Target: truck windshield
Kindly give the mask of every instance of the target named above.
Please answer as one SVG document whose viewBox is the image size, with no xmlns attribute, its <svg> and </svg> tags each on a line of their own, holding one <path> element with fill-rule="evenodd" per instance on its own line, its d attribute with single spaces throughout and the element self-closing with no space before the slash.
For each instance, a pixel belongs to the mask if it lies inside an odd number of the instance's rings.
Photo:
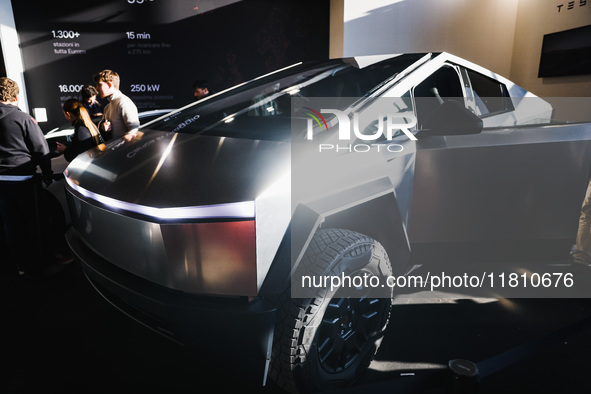
<svg viewBox="0 0 591 394">
<path fill-rule="evenodd" d="M 290 136 L 291 97 L 327 97 L 360 98 L 368 96 L 379 86 L 421 58 L 422 54 L 411 54 L 398 56 L 360 69 L 354 61 L 340 60 L 300 64 L 248 82 L 184 108 L 148 125 L 144 131 L 154 130 L 238 138 L 270 140 L 288 140 Z"/>
</svg>

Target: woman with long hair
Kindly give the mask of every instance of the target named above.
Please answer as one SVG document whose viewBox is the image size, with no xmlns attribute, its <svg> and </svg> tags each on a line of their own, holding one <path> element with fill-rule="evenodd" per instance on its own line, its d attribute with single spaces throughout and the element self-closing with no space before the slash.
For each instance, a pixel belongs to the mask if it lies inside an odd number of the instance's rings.
<svg viewBox="0 0 591 394">
<path fill-rule="evenodd" d="M 75 128 L 71 143 L 68 146 L 58 143 L 57 148 L 58 152 L 64 154 L 64 158 L 69 162 L 73 160 L 77 155 L 102 143 L 102 138 L 96 126 L 92 121 L 88 112 L 81 101 L 75 99 L 68 99 L 63 106 L 63 110 L 65 118 L 70 121 Z"/>
</svg>

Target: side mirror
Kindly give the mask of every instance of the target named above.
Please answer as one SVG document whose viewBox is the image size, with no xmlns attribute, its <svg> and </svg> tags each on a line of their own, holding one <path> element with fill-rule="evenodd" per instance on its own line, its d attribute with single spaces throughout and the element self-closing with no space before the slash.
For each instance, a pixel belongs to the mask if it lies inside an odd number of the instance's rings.
<svg viewBox="0 0 591 394">
<path fill-rule="evenodd" d="M 439 106 L 423 124 L 421 133 L 425 132 L 425 135 L 459 135 L 476 134 L 481 132 L 483 128 L 483 121 L 460 103 L 454 100 L 448 100 Z"/>
</svg>

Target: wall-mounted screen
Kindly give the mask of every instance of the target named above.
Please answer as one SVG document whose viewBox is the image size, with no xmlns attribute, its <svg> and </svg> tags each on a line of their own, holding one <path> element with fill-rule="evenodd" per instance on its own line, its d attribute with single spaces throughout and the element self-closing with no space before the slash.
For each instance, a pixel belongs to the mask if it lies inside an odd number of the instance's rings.
<svg viewBox="0 0 591 394">
<path fill-rule="evenodd" d="M 538 77 L 549 77 L 591 74 L 591 25 L 555 33 L 544 35 Z"/>
</svg>

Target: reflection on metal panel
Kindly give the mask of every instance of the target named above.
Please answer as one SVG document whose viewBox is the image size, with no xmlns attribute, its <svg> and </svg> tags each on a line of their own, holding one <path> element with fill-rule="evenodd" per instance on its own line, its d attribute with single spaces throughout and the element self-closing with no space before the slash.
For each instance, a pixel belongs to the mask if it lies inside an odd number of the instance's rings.
<svg viewBox="0 0 591 394">
<path fill-rule="evenodd" d="M 591 129 L 581 124 L 557 127 L 539 127 L 504 129 L 486 131 L 478 135 L 464 136 L 432 137 L 418 143 L 413 200 L 413 209 L 410 226 L 411 242 L 418 243 L 430 242 L 483 241 L 575 238 L 579 212 L 587 182 L 591 156 Z"/>
<path fill-rule="evenodd" d="M 101 257 L 126 270 L 146 279 L 160 278 L 154 282 L 168 286 L 167 267 L 161 263 L 166 257 L 158 224 L 132 218 L 94 206 L 67 192 L 72 220 L 72 225 L 87 245 Z"/>
<path fill-rule="evenodd" d="M 94 206 L 73 195 L 68 193 L 73 220 L 73 226 L 83 240 L 95 253 L 119 267 L 140 277 L 172 289 L 199 294 L 217 294 L 252 296 L 257 294 L 256 275 L 255 225 L 253 220 L 230 222 L 219 222 L 172 224 L 159 224 L 126 216 Z"/>
<path fill-rule="evenodd" d="M 255 228 L 254 220 L 235 222 L 199 223 L 161 225 L 162 235 L 168 259 L 168 273 L 172 277 L 176 287 L 181 287 L 185 290 L 197 293 L 255 296 L 257 292 L 256 281 Z"/>
</svg>

